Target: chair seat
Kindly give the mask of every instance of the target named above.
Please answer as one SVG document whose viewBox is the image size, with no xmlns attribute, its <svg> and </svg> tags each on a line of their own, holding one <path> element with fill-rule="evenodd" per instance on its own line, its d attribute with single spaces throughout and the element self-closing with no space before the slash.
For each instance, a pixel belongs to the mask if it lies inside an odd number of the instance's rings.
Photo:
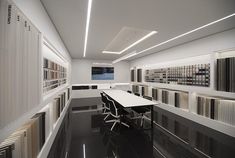
<svg viewBox="0 0 235 158">
<path fill-rule="evenodd" d="M 134 107 L 132 108 L 135 112 L 140 113 L 145 113 L 150 111 L 150 108 L 146 107 Z"/>
<path fill-rule="evenodd" d="M 122 115 L 128 115 L 129 113 L 129 112 L 122 108 L 123 109 L 118 109 L 118 110 L 121 116 Z"/>
</svg>

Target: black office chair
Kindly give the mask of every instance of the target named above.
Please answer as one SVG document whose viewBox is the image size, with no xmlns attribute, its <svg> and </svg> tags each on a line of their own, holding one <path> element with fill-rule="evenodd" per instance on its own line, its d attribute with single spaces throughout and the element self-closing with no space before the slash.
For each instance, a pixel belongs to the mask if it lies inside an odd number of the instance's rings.
<svg viewBox="0 0 235 158">
<path fill-rule="evenodd" d="M 102 105 L 103 111 L 104 113 L 106 109 L 105 108 L 105 103 L 106 99 L 105 98 L 105 94 L 102 92 L 100 93 L 101 97 Z"/>
<path fill-rule="evenodd" d="M 122 116 L 121 111 L 122 111 L 119 107 L 118 109 L 114 101 L 107 97 L 107 101 L 109 102 L 110 108 L 110 116 L 114 118 L 112 120 L 104 121 L 107 123 L 113 123 L 113 124 L 111 128 L 111 132 L 117 123 L 118 123 L 123 125 L 129 128 L 129 125 L 128 125 L 120 120 L 121 118 L 121 114 Z"/>
<path fill-rule="evenodd" d="M 126 92 L 131 93 L 133 92 L 129 90 Z"/>
<path fill-rule="evenodd" d="M 139 96 L 141 95 L 138 93 L 134 93 L 134 95 Z"/>
<path fill-rule="evenodd" d="M 133 110 L 137 113 L 141 115 L 139 117 L 135 117 L 135 119 L 141 119 L 140 125 L 142 128 L 144 119 L 144 114 L 148 113 L 149 111 L 150 113 L 150 108 L 148 107 L 133 107 L 132 110 Z M 147 99 L 151 101 L 152 101 L 152 97 L 148 96 L 143 96 L 143 98 Z"/>
<path fill-rule="evenodd" d="M 109 103 L 107 99 L 107 96 L 103 93 L 99 93 L 101 94 L 101 98 L 103 107 L 104 110 L 102 114 L 107 116 L 103 119 L 105 120 L 110 116 L 111 112 L 110 111 L 110 107 Z"/>
</svg>

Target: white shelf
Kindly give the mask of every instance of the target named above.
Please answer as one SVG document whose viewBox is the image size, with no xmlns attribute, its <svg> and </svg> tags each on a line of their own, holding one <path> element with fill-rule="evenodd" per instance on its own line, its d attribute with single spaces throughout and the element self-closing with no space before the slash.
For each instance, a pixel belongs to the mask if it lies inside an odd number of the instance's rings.
<svg viewBox="0 0 235 158">
<path fill-rule="evenodd" d="M 183 85 L 166 84 L 162 83 L 156 83 L 138 82 L 132 82 L 131 85 L 144 85 L 152 87 L 167 89 L 169 89 L 173 90 L 189 92 L 189 93 L 202 94 L 210 96 L 221 97 L 234 99 L 235 97 L 235 93 L 229 92 L 219 91 L 212 89 L 214 88 L 208 87 L 191 86 Z"/>
<path fill-rule="evenodd" d="M 198 123 L 207 127 L 223 133 L 232 137 L 235 137 L 235 126 L 216 120 L 211 119 L 197 114 L 195 113 L 196 109 L 196 97 L 197 95 L 201 95 L 229 99 L 234 100 L 235 98 L 235 93 L 230 92 L 218 91 L 215 89 L 216 85 L 216 76 L 215 78 L 216 70 L 216 56 L 213 54 L 207 54 L 209 55 L 195 57 L 191 58 L 187 58 L 180 60 L 154 64 L 155 65 L 143 66 L 137 66 L 137 68 L 141 68 L 143 69 L 142 74 L 142 78 L 144 81 L 145 71 L 147 69 L 160 68 L 172 66 L 180 66 L 184 65 L 191 64 L 210 63 L 211 68 L 210 69 L 210 87 L 195 86 L 187 85 L 168 84 L 164 83 L 148 82 L 142 81 L 144 82 L 131 82 L 130 86 L 131 85 L 133 85 L 148 86 L 150 94 L 152 93 L 151 88 L 169 89 L 170 90 L 189 92 L 189 110 L 184 110 L 170 105 L 162 104 L 158 105 L 160 108 L 178 115 Z"/>
<path fill-rule="evenodd" d="M 230 125 L 217 120 L 210 119 L 200 115 L 190 112 L 187 110 L 182 109 L 174 107 L 174 106 L 161 103 L 157 105 L 154 105 L 160 108 L 175 114 L 188 119 L 195 122 L 210 128 L 228 135 L 234 137 L 235 137 L 235 126 Z"/>
<path fill-rule="evenodd" d="M 51 100 L 62 91 L 67 88 L 71 86 L 68 84 L 64 84 L 66 85 L 63 85 L 54 89 L 52 89 L 52 90 L 45 93 L 44 94 L 43 98 L 43 102 L 47 102 L 48 104 L 48 99 L 50 101 Z"/>
<path fill-rule="evenodd" d="M 12 122 L 6 126 L 4 128 L 0 129 L 0 142 L 4 141 L 7 137 L 21 126 L 24 124 L 38 112 L 43 108 L 49 103 L 64 90 L 69 87 L 71 87 L 68 85 L 63 86 L 65 87 L 61 87 L 52 93 L 48 94 L 47 96 L 43 98 L 43 102 L 38 106 L 29 111 L 24 114 L 19 118 L 16 120 Z"/>
<path fill-rule="evenodd" d="M 37 157 L 38 158 L 46 158 L 48 155 L 52 145 L 54 141 L 54 139 L 55 139 L 61 124 L 63 120 L 68 109 L 69 105 L 71 101 L 71 96 L 67 103 L 60 116 L 56 122 L 53 126 L 53 128 L 49 135 L 46 139 L 46 140 L 42 148 Z"/>
<path fill-rule="evenodd" d="M 60 79 L 55 79 L 47 80 L 43 80 L 43 82 L 49 82 L 61 80 L 68 79 L 66 78 L 58 78 Z"/>
</svg>

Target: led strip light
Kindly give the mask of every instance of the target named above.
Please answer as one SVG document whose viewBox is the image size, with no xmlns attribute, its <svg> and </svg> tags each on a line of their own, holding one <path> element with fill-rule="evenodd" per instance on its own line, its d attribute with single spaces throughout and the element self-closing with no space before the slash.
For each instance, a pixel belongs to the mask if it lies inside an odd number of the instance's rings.
<svg viewBox="0 0 235 158">
<path fill-rule="evenodd" d="M 114 54 L 121 54 L 129 49 L 143 41 L 153 35 L 157 33 L 157 31 L 153 31 L 151 32 L 140 39 L 135 42 L 124 49 L 122 51 L 118 52 L 107 51 L 103 51 L 103 53 Z"/>
<path fill-rule="evenodd" d="M 124 56 L 118 59 L 113 61 L 113 64 L 116 60 L 118 62 L 122 60 L 124 60 L 139 54 L 143 53 L 152 49 L 163 45 L 170 42 L 185 36 L 192 33 L 202 29 L 206 27 L 210 26 L 219 22 L 225 20 L 234 16 L 235 16 L 235 13 L 231 14 L 225 17 L 212 22 L 197 28 L 182 34 L 172 38 L 166 41 L 162 42 L 158 44 L 148 48 L 137 53 L 136 54 L 129 57 L 126 57 Z M 126 58 L 123 58 L 124 57 Z"/>
<path fill-rule="evenodd" d="M 83 57 L 86 57 L 87 44 L 88 36 L 89 29 L 90 19 L 91 10 L 92 4 L 92 0 L 88 0 L 88 4 L 87 15 L 86 25 L 85 36 L 84 48 Z"/>
</svg>

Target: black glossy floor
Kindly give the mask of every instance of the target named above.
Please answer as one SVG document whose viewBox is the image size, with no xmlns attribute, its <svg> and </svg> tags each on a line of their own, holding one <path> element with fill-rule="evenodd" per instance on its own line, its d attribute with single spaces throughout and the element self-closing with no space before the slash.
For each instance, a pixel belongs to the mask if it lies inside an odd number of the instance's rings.
<svg viewBox="0 0 235 158">
<path fill-rule="evenodd" d="M 85 153 L 85 158 L 166 158 L 211 158 L 234 158 L 235 152 L 235 139 L 233 138 L 203 126 L 161 109 L 157 107 L 154 108 L 154 119 L 155 123 L 154 128 L 154 141 L 152 146 L 148 132 L 134 128 L 116 127 L 113 133 L 110 129 L 110 125 L 103 124 L 103 116 L 96 110 L 96 105 L 100 104 L 99 98 L 88 98 L 86 99 L 79 99 L 73 100 L 71 106 L 74 107 L 84 107 L 79 110 L 79 108 L 72 112 L 72 138 L 68 158 L 83 158 Z M 145 120 L 144 126 L 149 126 L 149 121 Z M 90 112 L 85 111 L 90 109 Z"/>
<path fill-rule="evenodd" d="M 86 125 L 85 129 L 78 129 L 77 127 L 73 128 L 70 155 L 69 157 L 72 158 L 84 157 L 84 151 L 87 158 L 107 158 L 105 157 L 112 158 L 152 158 L 152 145 L 149 137 L 144 131 L 131 128 L 122 127 L 117 125 L 112 132 L 110 129 L 112 124 L 104 124 L 102 120 L 103 120 L 103 116 L 94 112 L 84 112 L 79 114 L 79 116 L 72 116 L 84 122 L 91 119 L 90 128 Z M 75 121 L 78 122 L 80 121 Z"/>
</svg>

